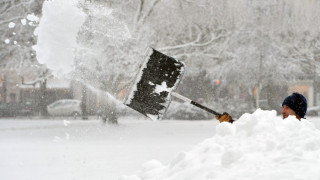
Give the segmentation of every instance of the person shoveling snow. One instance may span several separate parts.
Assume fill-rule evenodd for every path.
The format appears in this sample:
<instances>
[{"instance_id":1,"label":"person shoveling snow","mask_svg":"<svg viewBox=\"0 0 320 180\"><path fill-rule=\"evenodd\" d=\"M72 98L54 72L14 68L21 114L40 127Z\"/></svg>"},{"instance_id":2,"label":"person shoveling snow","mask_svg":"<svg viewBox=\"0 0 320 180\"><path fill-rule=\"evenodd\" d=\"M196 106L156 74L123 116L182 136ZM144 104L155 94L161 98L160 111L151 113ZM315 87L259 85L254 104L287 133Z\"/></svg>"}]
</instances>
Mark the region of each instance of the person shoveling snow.
<instances>
[{"instance_id":1,"label":"person shoveling snow","mask_svg":"<svg viewBox=\"0 0 320 180\"><path fill-rule=\"evenodd\" d=\"M124 104L153 120L161 120L169 106L171 101L171 96L173 96L209 112L215 115L216 119L222 122L228 122L233 123L235 120L226 112L221 114L175 92L183 76L185 68L184 63L162 53L152 48L148 48L143 64L141 64L134 83L124 102ZM282 107L283 107L282 112L283 118L287 118L290 115L295 115L297 119L304 118L307 108L307 102L304 96L298 93L293 93L292 95L287 97L283 102Z\"/></svg>"},{"instance_id":2,"label":"person shoveling snow","mask_svg":"<svg viewBox=\"0 0 320 180\"><path fill-rule=\"evenodd\" d=\"M276 111L264 111L260 109L256 110L253 114L244 114L238 120L234 121L231 116L227 113L220 114L193 101L174 92L181 79L184 69L184 64L153 49L149 49L144 65L140 70L135 83L130 94L125 102L125 104L143 114L154 120L160 120L170 103L171 95L203 109L216 115L216 119L220 121L216 128L216 135L195 146L191 151L179 153L168 165L164 165L160 162L156 160L152 160L146 163L142 166L142 170L135 175L129 176L122 176L119 180L210 180L216 179L223 180L244 179L249 180L290 179L312 179L316 180L320 179L320 132L310 123L304 119L307 108L307 101L300 93L294 93L283 100L282 109L282 118L277 116Z\"/></svg>"},{"instance_id":3,"label":"person shoveling snow","mask_svg":"<svg viewBox=\"0 0 320 180\"><path fill-rule=\"evenodd\" d=\"M290 116L294 116L299 120L305 116L307 109L307 101L305 97L301 94L297 92L295 92L291 95L285 98L282 104L282 109L281 113L284 119ZM232 118L228 113L225 112L221 115L216 115L216 119L220 121L220 123L223 122L229 122L233 123Z\"/></svg>"},{"instance_id":4,"label":"person shoveling snow","mask_svg":"<svg viewBox=\"0 0 320 180\"><path fill-rule=\"evenodd\" d=\"M301 94L296 92L286 98L284 100L282 104L282 110L281 112L283 116L283 119L287 118L289 115L293 115L294 116L299 120L304 117L307 111L307 101L305 97Z\"/></svg>"},{"instance_id":5,"label":"person shoveling snow","mask_svg":"<svg viewBox=\"0 0 320 180\"><path fill-rule=\"evenodd\" d=\"M304 119L298 122L295 116L288 116L285 120L277 115L276 111L266 111L259 109L252 114L243 114L238 120L233 123L221 122L216 127L216 134L211 138L206 139L201 143L197 145L187 152L181 152L176 155L169 164L165 165L156 160L152 160L142 165L142 169L133 175L127 176L122 176L119 180L206 180L214 180L212 179L227 180L241 179L250 180L258 180L282 179L289 180L293 179L300 180L316 180L320 179L320 131L313 126L310 122Z\"/></svg>"}]
</instances>

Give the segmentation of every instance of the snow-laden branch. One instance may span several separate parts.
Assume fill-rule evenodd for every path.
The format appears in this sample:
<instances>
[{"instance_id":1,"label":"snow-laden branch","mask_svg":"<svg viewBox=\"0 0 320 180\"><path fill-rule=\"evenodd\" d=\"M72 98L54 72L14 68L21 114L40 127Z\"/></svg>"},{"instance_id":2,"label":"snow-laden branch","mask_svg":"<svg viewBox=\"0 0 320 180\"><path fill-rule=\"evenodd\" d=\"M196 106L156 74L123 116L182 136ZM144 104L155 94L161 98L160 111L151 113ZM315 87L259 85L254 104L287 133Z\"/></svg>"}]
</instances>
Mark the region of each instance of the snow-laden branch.
<instances>
[{"instance_id":1,"label":"snow-laden branch","mask_svg":"<svg viewBox=\"0 0 320 180\"><path fill-rule=\"evenodd\" d=\"M25 18L25 16L16 16L16 17L2 21L0 21L0 25L6 24L16 20L19 20Z\"/></svg>"},{"instance_id":2,"label":"snow-laden branch","mask_svg":"<svg viewBox=\"0 0 320 180\"><path fill-rule=\"evenodd\" d=\"M1 7L0 8L0 14L4 14L7 10L9 6L9 4L5 4Z\"/></svg>"},{"instance_id":3,"label":"snow-laden branch","mask_svg":"<svg viewBox=\"0 0 320 180\"><path fill-rule=\"evenodd\" d=\"M141 19L141 24L144 24L147 18L148 17L149 17L152 12L154 8L161 0L154 0L152 3L152 4L147 13L145 13L145 14Z\"/></svg>"},{"instance_id":4,"label":"snow-laden branch","mask_svg":"<svg viewBox=\"0 0 320 180\"><path fill-rule=\"evenodd\" d=\"M9 11L16 8L20 9L20 6L29 5L33 3L34 1L35 0L31 0L27 2L21 2L15 5L13 5L6 9L1 10L0 15L0 17L4 15Z\"/></svg>"},{"instance_id":5,"label":"snow-laden branch","mask_svg":"<svg viewBox=\"0 0 320 180\"><path fill-rule=\"evenodd\" d=\"M143 14L143 9L146 9L144 8L145 2L144 0L138 0L140 1L137 11L135 18L135 24L141 24L141 25L145 23L147 18L148 18L153 11L155 7L161 0L153 0L151 4L147 10Z\"/></svg>"},{"instance_id":6,"label":"snow-laden branch","mask_svg":"<svg viewBox=\"0 0 320 180\"><path fill-rule=\"evenodd\" d=\"M169 46L161 48L158 49L161 51L166 51L170 50L179 49L190 47L201 47L210 45L211 43L225 36L221 35L220 35L216 37L213 33L209 34L211 35L211 39L205 42L199 42L201 41L202 33L199 33L196 38L196 39L190 42L188 42L186 43L173 46Z\"/></svg>"},{"instance_id":7,"label":"snow-laden branch","mask_svg":"<svg viewBox=\"0 0 320 180\"><path fill-rule=\"evenodd\" d=\"M22 76L20 76L22 83L20 84L25 85L30 85L34 86L38 83L46 81L48 79L54 75L52 74L50 74L44 77L38 78L32 81L26 82L24 82L24 77Z\"/></svg>"},{"instance_id":8,"label":"snow-laden branch","mask_svg":"<svg viewBox=\"0 0 320 180\"><path fill-rule=\"evenodd\" d=\"M137 10L135 18L135 23L136 25L139 20L141 16L143 8L144 2L144 0L138 0L141 2L137 4L139 4Z\"/></svg>"},{"instance_id":9,"label":"snow-laden branch","mask_svg":"<svg viewBox=\"0 0 320 180\"><path fill-rule=\"evenodd\" d=\"M172 56L175 58L180 59L180 58L185 56L188 57L193 57L191 56L196 57L205 57L215 59L220 59L220 57L214 54L198 53L179 53L181 54L176 54Z\"/></svg>"},{"instance_id":10,"label":"snow-laden branch","mask_svg":"<svg viewBox=\"0 0 320 180\"><path fill-rule=\"evenodd\" d=\"M296 58L302 57L304 58L300 58L300 61L305 62L303 61L308 62L310 61L310 62L314 61L314 59L313 55L309 55L310 54L306 52L302 52L298 47L295 46L290 49L292 50L296 53L291 57L298 57ZM311 52L309 53L311 54Z\"/></svg>"}]
</instances>

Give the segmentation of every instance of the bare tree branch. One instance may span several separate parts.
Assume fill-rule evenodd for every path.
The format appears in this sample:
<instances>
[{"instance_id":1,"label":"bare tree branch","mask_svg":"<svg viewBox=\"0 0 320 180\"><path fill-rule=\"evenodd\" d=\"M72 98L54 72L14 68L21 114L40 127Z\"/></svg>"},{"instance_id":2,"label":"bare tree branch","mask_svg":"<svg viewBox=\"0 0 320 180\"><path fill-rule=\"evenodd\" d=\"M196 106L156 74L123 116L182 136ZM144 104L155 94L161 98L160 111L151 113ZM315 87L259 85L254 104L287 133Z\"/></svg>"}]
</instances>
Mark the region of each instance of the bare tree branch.
<instances>
[{"instance_id":1,"label":"bare tree branch","mask_svg":"<svg viewBox=\"0 0 320 180\"><path fill-rule=\"evenodd\" d=\"M138 8L136 14L135 21L135 23L136 25L139 20L141 16L143 8L144 2L144 0L139 0L140 2L138 6Z\"/></svg>"},{"instance_id":2,"label":"bare tree branch","mask_svg":"<svg viewBox=\"0 0 320 180\"><path fill-rule=\"evenodd\" d=\"M15 5L8 6L10 7L8 8L3 8L0 13L0 16L3 16L4 15L9 11L16 8L22 8L19 6L29 5L33 3L34 1L35 0L31 0L27 2L21 2Z\"/></svg>"},{"instance_id":3,"label":"bare tree branch","mask_svg":"<svg viewBox=\"0 0 320 180\"><path fill-rule=\"evenodd\" d=\"M24 82L24 77L20 75L21 80L21 84L24 85L30 85L34 86L38 83L42 82L50 78L51 77L53 77L53 74L49 74L49 75L35 79L35 80L27 82Z\"/></svg>"},{"instance_id":4,"label":"bare tree branch","mask_svg":"<svg viewBox=\"0 0 320 180\"><path fill-rule=\"evenodd\" d=\"M0 25L6 24L13 21L25 18L25 16L16 16L13 18L2 21L0 21Z\"/></svg>"},{"instance_id":5,"label":"bare tree branch","mask_svg":"<svg viewBox=\"0 0 320 180\"><path fill-rule=\"evenodd\" d=\"M201 47L210 45L211 43L225 36L221 35L220 34L217 38L213 33L210 34L211 38L208 41L204 42L199 42L201 41L202 33L198 33L198 34L195 40L194 40L190 42L173 46L170 46L159 48L159 50L164 51L172 50L177 49L186 48L191 46L192 47Z\"/></svg>"},{"instance_id":6,"label":"bare tree branch","mask_svg":"<svg viewBox=\"0 0 320 180\"><path fill-rule=\"evenodd\" d=\"M215 59L220 59L220 57L216 55L212 54L202 53L197 53L191 52L193 53L186 53L176 54L172 57L179 59L182 57L186 56L187 57L205 57Z\"/></svg>"},{"instance_id":7,"label":"bare tree branch","mask_svg":"<svg viewBox=\"0 0 320 180\"><path fill-rule=\"evenodd\" d=\"M154 0L152 3L152 4L149 9L144 15L145 16L142 16L141 20L141 24L144 24L148 16L149 18L150 15L153 11L155 7L161 0Z\"/></svg>"}]
</instances>

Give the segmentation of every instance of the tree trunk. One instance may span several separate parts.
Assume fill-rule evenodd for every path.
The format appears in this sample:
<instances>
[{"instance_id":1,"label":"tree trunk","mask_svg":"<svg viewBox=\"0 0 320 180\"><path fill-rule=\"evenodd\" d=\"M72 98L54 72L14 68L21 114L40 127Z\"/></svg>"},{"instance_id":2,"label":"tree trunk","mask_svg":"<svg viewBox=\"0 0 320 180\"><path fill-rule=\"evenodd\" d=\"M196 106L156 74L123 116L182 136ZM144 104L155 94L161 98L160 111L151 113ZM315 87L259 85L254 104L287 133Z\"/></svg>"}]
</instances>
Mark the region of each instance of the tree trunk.
<instances>
[{"instance_id":1,"label":"tree trunk","mask_svg":"<svg viewBox=\"0 0 320 180\"><path fill-rule=\"evenodd\" d=\"M40 108L40 115L42 116L46 116L48 115L47 108L47 101L46 86L47 80L44 80L40 82L40 96L39 100L40 100L39 104Z\"/></svg>"},{"instance_id":2,"label":"tree trunk","mask_svg":"<svg viewBox=\"0 0 320 180\"><path fill-rule=\"evenodd\" d=\"M2 100L3 98L3 103L4 103L8 102L6 101L7 97L7 86L6 88L7 84L7 77L5 74L3 77L3 82L2 86L3 90L3 95Z\"/></svg>"},{"instance_id":3,"label":"tree trunk","mask_svg":"<svg viewBox=\"0 0 320 180\"><path fill-rule=\"evenodd\" d=\"M259 100L260 98L260 84L259 82L256 92L256 108L260 108Z\"/></svg>"},{"instance_id":4,"label":"tree trunk","mask_svg":"<svg viewBox=\"0 0 320 180\"><path fill-rule=\"evenodd\" d=\"M88 119L87 106L87 89L85 85L82 85L82 101L81 105L82 113L82 118L83 120L87 120Z\"/></svg>"}]
</instances>

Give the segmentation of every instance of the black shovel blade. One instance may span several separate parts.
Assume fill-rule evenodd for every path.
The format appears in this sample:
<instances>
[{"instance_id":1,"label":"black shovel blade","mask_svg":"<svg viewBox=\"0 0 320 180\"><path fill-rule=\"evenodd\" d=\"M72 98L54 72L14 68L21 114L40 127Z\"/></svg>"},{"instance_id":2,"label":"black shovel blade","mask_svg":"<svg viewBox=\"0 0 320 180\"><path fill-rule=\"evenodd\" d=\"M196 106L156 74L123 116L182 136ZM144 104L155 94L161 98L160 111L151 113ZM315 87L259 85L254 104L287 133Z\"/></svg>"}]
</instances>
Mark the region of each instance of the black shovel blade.
<instances>
[{"instance_id":1,"label":"black shovel blade","mask_svg":"<svg viewBox=\"0 0 320 180\"><path fill-rule=\"evenodd\" d=\"M141 66L137 76L135 82L124 103L124 104L148 117L154 120L160 120L166 111L171 101L171 92L175 90L179 83L183 75L184 71L184 64L181 62L173 58L161 53L153 48L148 48L147 54L144 62Z\"/></svg>"}]
</instances>

